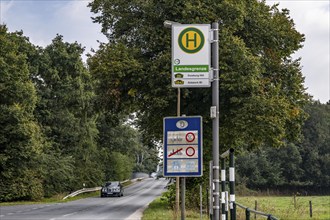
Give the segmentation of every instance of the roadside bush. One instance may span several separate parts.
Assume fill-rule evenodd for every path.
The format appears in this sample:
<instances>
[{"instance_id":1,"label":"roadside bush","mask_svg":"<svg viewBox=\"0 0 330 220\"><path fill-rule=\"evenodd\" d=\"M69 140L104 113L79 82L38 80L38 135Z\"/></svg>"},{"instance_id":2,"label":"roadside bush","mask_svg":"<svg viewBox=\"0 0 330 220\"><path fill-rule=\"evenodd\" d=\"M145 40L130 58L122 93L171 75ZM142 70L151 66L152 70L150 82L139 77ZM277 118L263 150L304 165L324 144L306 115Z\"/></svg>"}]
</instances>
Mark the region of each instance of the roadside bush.
<instances>
[{"instance_id":1,"label":"roadside bush","mask_svg":"<svg viewBox=\"0 0 330 220\"><path fill-rule=\"evenodd\" d=\"M122 153L117 152L113 152L112 154L111 152L110 159L108 169L107 171L110 178L110 180L121 181L127 179L129 179L132 173L134 165L134 158L130 158L129 156L121 154Z\"/></svg>"},{"instance_id":2,"label":"roadside bush","mask_svg":"<svg viewBox=\"0 0 330 220\"><path fill-rule=\"evenodd\" d=\"M169 204L169 208L174 209L175 207L175 203L176 193L175 184L171 184L173 185L169 185L167 189L168 189L167 191L163 193L162 199L166 199L167 201L168 206Z\"/></svg>"},{"instance_id":3,"label":"roadside bush","mask_svg":"<svg viewBox=\"0 0 330 220\"><path fill-rule=\"evenodd\" d=\"M0 180L0 201L7 202L5 201L24 200L36 200L41 199L44 195L43 187L41 182L37 175L34 171L29 170L25 170L21 172L23 173L18 174L19 176L12 177L8 179L5 180L7 181Z\"/></svg>"}]
</instances>

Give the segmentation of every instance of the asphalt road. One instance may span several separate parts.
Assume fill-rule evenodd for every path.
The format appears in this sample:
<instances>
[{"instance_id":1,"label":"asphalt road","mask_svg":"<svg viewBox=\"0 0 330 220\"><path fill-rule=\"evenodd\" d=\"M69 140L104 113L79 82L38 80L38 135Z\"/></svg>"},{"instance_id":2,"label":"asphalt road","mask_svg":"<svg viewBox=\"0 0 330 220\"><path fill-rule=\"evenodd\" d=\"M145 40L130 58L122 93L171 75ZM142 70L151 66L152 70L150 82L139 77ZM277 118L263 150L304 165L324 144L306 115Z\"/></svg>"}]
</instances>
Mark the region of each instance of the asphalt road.
<instances>
[{"instance_id":1,"label":"asphalt road","mask_svg":"<svg viewBox=\"0 0 330 220\"><path fill-rule=\"evenodd\" d=\"M93 197L74 201L65 203L41 204L33 205L1 206L0 207L0 219L3 220L136 220L140 218L144 209L151 202L163 192L165 191L165 187L168 181L164 179L157 180L149 178L125 188L123 197L106 197L108 198Z\"/></svg>"}]
</instances>

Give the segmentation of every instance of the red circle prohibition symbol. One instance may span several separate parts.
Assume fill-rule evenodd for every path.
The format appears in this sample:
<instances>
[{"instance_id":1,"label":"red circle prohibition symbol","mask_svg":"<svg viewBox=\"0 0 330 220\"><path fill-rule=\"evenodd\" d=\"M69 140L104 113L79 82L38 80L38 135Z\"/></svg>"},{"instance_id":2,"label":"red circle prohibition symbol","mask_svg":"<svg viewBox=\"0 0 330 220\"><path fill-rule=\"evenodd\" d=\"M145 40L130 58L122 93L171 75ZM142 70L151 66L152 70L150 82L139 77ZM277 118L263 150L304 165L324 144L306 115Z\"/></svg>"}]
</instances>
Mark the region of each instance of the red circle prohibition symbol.
<instances>
[{"instance_id":1,"label":"red circle prohibition symbol","mask_svg":"<svg viewBox=\"0 0 330 220\"><path fill-rule=\"evenodd\" d=\"M194 155L195 153L195 149L194 148L190 146L190 148L189 146L186 150L186 155L190 157ZM190 149L193 150L189 152L191 153L188 153Z\"/></svg>"},{"instance_id":2,"label":"red circle prohibition symbol","mask_svg":"<svg viewBox=\"0 0 330 220\"><path fill-rule=\"evenodd\" d=\"M195 136L194 133L190 132L189 131L186 135L186 141L189 142L193 142L195 140Z\"/></svg>"}]
</instances>

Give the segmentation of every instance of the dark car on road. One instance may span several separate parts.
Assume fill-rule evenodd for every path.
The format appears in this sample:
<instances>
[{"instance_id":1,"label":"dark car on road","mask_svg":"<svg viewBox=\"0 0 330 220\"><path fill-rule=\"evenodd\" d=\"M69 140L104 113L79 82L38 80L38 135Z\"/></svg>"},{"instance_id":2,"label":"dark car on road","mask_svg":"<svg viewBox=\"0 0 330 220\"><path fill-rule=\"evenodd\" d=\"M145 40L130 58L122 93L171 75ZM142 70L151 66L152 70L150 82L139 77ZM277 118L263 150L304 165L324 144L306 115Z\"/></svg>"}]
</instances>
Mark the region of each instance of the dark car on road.
<instances>
[{"instance_id":1,"label":"dark car on road","mask_svg":"<svg viewBox=\"0 0 330 220\"><path fill-rule=\"evenodd\" d=\"M121 183L117 181L113 182L107 182L101 189L101 197L116 196L121 197L119 196L123 196L124 189Z\"/></svg>"}]
</instances>

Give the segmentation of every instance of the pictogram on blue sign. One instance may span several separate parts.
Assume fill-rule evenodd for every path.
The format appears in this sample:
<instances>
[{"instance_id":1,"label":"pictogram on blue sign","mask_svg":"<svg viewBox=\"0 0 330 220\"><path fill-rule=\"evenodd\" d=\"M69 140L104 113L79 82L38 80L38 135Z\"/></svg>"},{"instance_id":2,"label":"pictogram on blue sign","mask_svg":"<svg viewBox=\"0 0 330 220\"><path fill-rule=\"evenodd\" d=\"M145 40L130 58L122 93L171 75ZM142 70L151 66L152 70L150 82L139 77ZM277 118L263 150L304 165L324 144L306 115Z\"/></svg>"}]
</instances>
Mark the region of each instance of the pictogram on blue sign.
<instances>
[{"instance_id":1,"label":"pictogram on blue sign","mask_svg":"<svg viewBox=\"0 0 330 220\"><path fill-rule=\"evenodd\" d=\"M188 116L186 117L168 117L164 118L164 154L164 176L168 177L172 177L177 176L183 177L202 176L202 116Z\"/></svg>"}]
</instances>

